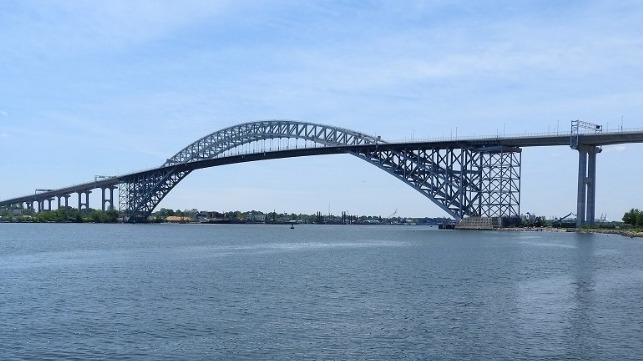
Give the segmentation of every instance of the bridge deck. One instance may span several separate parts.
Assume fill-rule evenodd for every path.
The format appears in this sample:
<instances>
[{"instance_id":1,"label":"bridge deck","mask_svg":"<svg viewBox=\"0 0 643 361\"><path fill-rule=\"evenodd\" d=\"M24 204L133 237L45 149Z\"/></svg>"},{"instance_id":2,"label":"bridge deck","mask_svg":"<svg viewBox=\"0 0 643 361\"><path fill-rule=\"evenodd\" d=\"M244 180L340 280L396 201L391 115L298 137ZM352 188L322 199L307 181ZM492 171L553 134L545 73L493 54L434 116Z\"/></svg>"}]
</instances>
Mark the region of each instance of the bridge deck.
<instances>
[{"instance_id":1,"label":"bridge deck","mask_svg":"<svg viewBox=\"0 0 643 361\"><path fill-rule=\"evenodd\" d=\"M570 134L564 135L551 135L491 137L437 141L396 142L390 143L385 142L374 144L342 146L324 146L245 154L189 162L170 166L182 170L192 170L222 165L262 160L329 154L339 154L351 152L382 150L435 149L474 148L495 146L524 147L557 146L570 145ZM125 181L126 179L157 171L163 167L126 174L107 179L84 183L51 191L9 199L0 202L0 206L4 206L39 200L45 200L80 192L84 192L94 189L113 187ZM595 146L600 146L627 143L643 143L643 131L624 131L622 132L590 133L580 133L580 144Z\"/></svg>"},{"instance_id":2,"label":"bridge deck","mask_svg":"<svg viewBox=\"0 0 643 361\"><path fill-rule=\"evenodd\" d=\"M571 134L557 134L554 135L514 136L505 136L474 138L464 138L452 140L436 141L420 141L410 142L388 143L392 146L397 145L416 145L419 147L427 146L441 148L448 148L461 145L478 146L500 145L518 147L562 146L570 146ZM580 133L580 143L585 145L598 146L602 146L627 143L643 143L643 131L625 131L621 132L587 133Z\"/></svg>"}]
</instances>

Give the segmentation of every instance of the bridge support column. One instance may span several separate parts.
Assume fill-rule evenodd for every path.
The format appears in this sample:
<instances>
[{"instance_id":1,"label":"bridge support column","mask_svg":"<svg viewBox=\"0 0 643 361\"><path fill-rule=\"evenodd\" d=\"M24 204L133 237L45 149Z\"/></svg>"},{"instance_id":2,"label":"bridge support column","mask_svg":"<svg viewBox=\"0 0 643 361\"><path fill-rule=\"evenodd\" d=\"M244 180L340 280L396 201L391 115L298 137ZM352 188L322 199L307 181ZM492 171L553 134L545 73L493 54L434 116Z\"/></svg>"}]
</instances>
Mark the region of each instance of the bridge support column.
<instances>
[{"instance_id":1,"label":"bridge support column","mask_svg":"<svg viewBox=\"0 0 643 361\"><path fill-rule=\"evenodd\" d=\"M89 193L90 195L91 191L85 191L83 192L79 191L78 193L77 191L78 197L78 208L79 212L82 211L82 207L85 206L86 209L89 209ZM83 198L82 200L84 194L85 196L85 201L83 204Z\"/></svg>"},{"instance_id":2,"label":"bridge support column","mask_svg":"<svg viewBox=\"0 0 643 361\"><path fill-rule=\"evenodd\" d=\"M578 147L579 157L578 185L577 204L577 217L576 226L580 227L587 224L593 224L595 220L595 205L596 183L596 156L602 149L595 146L587 146L583 145Z\"/></svg>"},{"instance_id":3,"label":"bridge support column","mask_svg":"<svg viewBox=\"0 0 643 361\"><path fill-rule=\"evenodd\" d=\"M66 195L56 197L58 198L58 209L60 209L62 205L61 206L61 201L64 197L64 208L69 207L69 201L70 195L68 194Z\"/></svg>"},{"instance_id":4,"label":"bridge support column","mask_svg":"<svg viewBox=\"0 0 643 361\"><path fill-rule=\"evenodd\" d=\"M51 207L52 199L41 199L37 200L37 205L38 203L37 210L38 212L49 211L51 211Z\"/></svg>"},{"instance_id":5,"label":"bridge support column","mask_svg":"<svg viewBox=\"0 0 643 361\"><path fill-rule=\"evenodd\" d=\"M106 208L106 204L109 203L109 210L113 210L114 208L114 191L117 187L111 186L109 187L100 189L102 190L102 210L104 213L107 209ZM109 196L107 199L106 195L106 191L109 190Z\"/></svg>"}]
</instances>

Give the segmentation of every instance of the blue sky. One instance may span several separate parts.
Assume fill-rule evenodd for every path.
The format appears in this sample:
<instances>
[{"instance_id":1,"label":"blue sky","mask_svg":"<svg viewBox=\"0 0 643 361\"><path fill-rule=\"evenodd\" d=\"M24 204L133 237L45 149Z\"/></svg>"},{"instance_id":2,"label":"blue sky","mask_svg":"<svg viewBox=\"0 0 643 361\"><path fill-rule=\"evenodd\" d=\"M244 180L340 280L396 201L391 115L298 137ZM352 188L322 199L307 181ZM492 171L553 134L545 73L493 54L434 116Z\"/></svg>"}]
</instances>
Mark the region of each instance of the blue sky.
<instances>
[{"instance_id":1,"label":"blue sky","mask_svg":"<svg viewBox=\"0 0 643 361\"><path fill-rule=\"evenodd\" d=\"M463 135L524 134L568 131L573 118L601 124L609 129L643 127L643 3L636 1L313 1L15 1L0 1L0 168L0 199L29 194L36 188L55 188L91 180L97 175L121 174L156 166L188 144L209 133L242 122L269 119L292 119L335 125L395 140ZM437 206L401 182L372 166L348 155L340 155L260 162L195 171L165 198L160 207L185 209L286 211L291 212L349 212L387 216L395 211L404 216L445 216ZM524 149L522 159L522 211L551 217L575 211L577 154L567 147ZM609 219L620 219L629 208L643 208L643 194L636 191L643 178L640 162L643 145L607 146L598 157L597 214L605 213Z\"/></svg>"}]
</instances>

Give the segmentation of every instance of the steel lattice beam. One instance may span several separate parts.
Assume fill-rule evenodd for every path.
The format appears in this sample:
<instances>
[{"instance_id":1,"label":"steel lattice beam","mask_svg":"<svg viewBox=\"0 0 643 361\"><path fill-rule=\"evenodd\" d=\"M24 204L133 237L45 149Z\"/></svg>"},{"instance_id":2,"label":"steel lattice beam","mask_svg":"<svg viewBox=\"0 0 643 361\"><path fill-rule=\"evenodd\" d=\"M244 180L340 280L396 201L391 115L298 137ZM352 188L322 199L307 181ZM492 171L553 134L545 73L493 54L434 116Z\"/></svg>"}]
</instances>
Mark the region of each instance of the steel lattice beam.
<instances>
[{"instance_id":1,"label":"steel lattice beam","mask_svg":"<svg viewBox=\"0 0 643 361\"><path fill-rule=\"evenodd\" d=\"M119 186L119 195L121 208L125 213L126 221L134 223L137 222L144 222L153 210L168 193L184 178L192 171L181 171L171 167L167 167L148 174L138 175L124 180Z\"/></svg>"},{"instance_id":2,"label":"steel lattice beam","mask_svg":"<svg viewBox=\"0 0 643 361\"><path fill-rule=\"evenodd\" d=\"M521 154L519 150L511 149L502 149L498 151L487 153L483 153L481 158L482 164L481 168L482 172L481 193L480 191L481 198L479 215L486 217L520 217L520 211Z\"/></svg>"},{"instance_id":3,"label":"steel lattice beam","mask_svg":"<svg viewBox=\"0 0 643 361\"><path fill-rule=\"evenodd\" d=\"M483 148L472 149L464 148L434 149L409 149L402 152L394 151L385 151L363 152L357 155L395 176L427 197L456 219L461 219L468 216L503 217L518 217L520 200L520 149L516 148L503 147L491 150Z\"/></svg>"}]
</instances>

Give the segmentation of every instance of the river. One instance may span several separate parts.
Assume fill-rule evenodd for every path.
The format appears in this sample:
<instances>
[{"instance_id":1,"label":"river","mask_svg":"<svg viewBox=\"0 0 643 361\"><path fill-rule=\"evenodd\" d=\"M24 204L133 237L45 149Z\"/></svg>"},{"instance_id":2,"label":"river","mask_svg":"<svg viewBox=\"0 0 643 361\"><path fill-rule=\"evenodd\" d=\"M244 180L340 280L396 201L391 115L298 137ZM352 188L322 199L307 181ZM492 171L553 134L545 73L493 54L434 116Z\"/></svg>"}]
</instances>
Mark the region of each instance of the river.
<instances>
[{"instance_id":1,"label":"river","mask_svg":"<svg viewBox=\"0 0 643 361\"><path fill-rule=\"evenodd\" d=\"M614 235L534 232L454 231L421 226L363 226L277 225L200 225L0 224L0 360L64 359L69 360L177 360L461 360L465 359L528 360L631 360L643 358L643 240Z\"/></svg>"}]
</instances>

